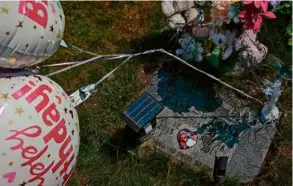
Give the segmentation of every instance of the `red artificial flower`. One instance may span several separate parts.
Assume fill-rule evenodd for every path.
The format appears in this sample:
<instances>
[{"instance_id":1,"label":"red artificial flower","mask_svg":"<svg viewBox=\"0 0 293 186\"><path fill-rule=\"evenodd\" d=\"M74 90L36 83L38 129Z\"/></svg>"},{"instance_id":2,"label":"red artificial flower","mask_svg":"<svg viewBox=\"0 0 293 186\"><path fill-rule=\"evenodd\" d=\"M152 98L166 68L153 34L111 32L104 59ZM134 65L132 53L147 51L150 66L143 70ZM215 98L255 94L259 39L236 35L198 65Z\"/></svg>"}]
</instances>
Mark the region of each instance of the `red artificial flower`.
<instances>
[{"instance_id":1,"label":"red artificial flower","mask_svg":"<svg viewBox=\"0 0 293 186\"><path fill-rule=\"evenodd\" d=\"M270 2L266 1L256 1L248 0L244 0L241 2L245 5L252 5L256 8L262 8L263 11L266 12L268 7L268 3Z\"/></svg>"},{"instance_id":2,"label":"red artificial flower","mask_svg":"<svg viewBox=\"0 0 293 186\"><path fill-rule=\"evenodd\" d=\"M244 20L245 21L244 28L249 29L253 29L254 33L255 33L259 31L263 22L263 18L266 17L270 19L272 19L276 18L275 14L273 12L269 11L267 11L268 7L268 1L250 1L246 0L242 2L244 4L245 8L245 10L240 12L238 16L239 18Z\"/></svg>"}]
</instances>

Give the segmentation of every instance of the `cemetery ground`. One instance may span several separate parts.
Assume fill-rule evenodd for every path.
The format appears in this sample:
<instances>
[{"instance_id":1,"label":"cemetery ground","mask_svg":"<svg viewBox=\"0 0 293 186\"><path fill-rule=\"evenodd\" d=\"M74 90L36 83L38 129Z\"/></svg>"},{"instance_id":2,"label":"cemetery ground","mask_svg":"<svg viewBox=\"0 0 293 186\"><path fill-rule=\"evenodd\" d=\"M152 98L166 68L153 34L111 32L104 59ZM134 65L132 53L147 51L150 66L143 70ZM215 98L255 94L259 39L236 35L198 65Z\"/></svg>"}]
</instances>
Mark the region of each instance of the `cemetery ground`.
<instances>
[{"instance_id":1,"label":"cemetery ground","mask_svg":"<svg viewBox=\"0 0 293 186\"><path fill-rule=\"evenodd\" d=\"M124 126L121 116L123 110L142 93L148 81L151 70L156 67L161 56L157 55L134 58L98 87L98 91L77 108L79 114L81 142L76 170L68 185L73 186L100 186L104 185L123 186L142 186L151 185L156 186L203 185L211 185L211 181L204 171L195 172L187 166L168 158L161 154L153 154L143 157L138 157L136 153L137 148L131 148L122 142L122 130ZM132 53L149 49L165 47L171 36L163 30L166 26L166 21L164 16L161 12L160 2L67 2L62 2L66 18L66 26L64 40L69 44L73 44L86 50L101 54ZM278 106L283 114L275 138L264 163L260 175L252 182L244 185L292 185L291 152L292 114L291 110L292 104L292 88L290 81L285 84ZM110 61L100 61L82 66L53 77L69 94L81 87L97 81L121 62L121 60L112 60ZM284 63L291 64L292 52L291 47L286 45L288 39L283 36L286 29L285 22L281 18L264 25L261 33L258 37L269 49L269 54L274 55L281 59ZM259 89L260 85L256 80L254 75L270 77L275 71L265 66L255 70L248 71L243 75L236 78L220 77L225 81L243 90L260 99L266 101ZM90 55L73 50L60 47L55 55L43 64L83 60L91 57ZM221 185L242 185L234 178L228 178ZM42 73L53 71L45 69ZM146 63L149 68L143 69ZM267 63L271 62L269 56Z\"/></svg>"}]
</instances>

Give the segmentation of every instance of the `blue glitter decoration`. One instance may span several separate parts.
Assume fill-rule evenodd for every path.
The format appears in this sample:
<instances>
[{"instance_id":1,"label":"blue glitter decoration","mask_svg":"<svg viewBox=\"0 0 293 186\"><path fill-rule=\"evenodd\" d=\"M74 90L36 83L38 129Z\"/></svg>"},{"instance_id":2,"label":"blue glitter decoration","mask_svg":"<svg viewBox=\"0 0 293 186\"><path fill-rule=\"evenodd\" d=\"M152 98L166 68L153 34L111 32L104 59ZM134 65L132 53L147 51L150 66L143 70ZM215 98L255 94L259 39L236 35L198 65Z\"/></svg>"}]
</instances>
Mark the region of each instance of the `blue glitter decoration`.
<instances>
[{"instance_id":1,"label":"blue glitter decoration","mask_svg":"<svg viewBox=\"0 0 293 186\"><path fill-rule=\"evenodd\" d=\"M192 105L196 110L204 112L212 112L222 105L222 100L216 97L216 94L212 87L212 86L201 87L184 78L180 76L175 77L170 73L166 71L161 71L158 73L157 94L162 98L161 103L175 112L179 113L188 112Z\"/></svg>"}]
</instances>

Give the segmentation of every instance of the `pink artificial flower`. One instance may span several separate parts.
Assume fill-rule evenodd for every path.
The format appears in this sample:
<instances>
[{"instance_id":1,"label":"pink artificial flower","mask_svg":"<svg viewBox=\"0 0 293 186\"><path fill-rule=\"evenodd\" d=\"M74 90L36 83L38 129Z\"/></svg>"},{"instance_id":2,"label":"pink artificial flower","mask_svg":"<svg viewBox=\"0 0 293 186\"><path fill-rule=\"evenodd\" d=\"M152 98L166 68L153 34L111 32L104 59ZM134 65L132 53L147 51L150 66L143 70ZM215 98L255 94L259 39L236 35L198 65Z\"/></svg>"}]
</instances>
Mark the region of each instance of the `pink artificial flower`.
<instances>
[{"instance_id":1,"label":"pink artificial flower","mask_svg":"<svg viewBox=\"0 0 293 186\"><path fill-rule=\"evenodd\" d=\"M245 5L245 10L240 12L238 16L241 19L245 20L244 28L247 29L253 29L254 33L258 32L260 29L263 22L263 18L265 17L271 19L277 18L273 12L269 11L267 11L268 7L268 1L250 1L246 0L241 2Z\"/></svg>"}]
</instances>

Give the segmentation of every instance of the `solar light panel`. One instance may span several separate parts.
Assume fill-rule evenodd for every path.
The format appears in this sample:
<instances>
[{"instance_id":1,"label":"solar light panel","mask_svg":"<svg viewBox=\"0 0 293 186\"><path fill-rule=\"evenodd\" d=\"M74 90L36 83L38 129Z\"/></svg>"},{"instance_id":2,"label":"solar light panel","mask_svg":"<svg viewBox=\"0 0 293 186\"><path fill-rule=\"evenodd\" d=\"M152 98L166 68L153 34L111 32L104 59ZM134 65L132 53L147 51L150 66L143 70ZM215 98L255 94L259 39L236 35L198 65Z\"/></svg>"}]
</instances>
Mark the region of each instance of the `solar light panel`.
<instances>
[{"instance_id":1,"label":"solar light panel","mask_svg":"<svg viewBox=\"0 0 293 186\"><path fill-rule=\"evenodd\" d=\"M140 131L143 128L147 128L151 120L152 120L162 111L164 107L156 100L146 92L145 92L136 100L130 105L128 107L123 113L123 117L127 124L136 132Z\"/></svg>"}]
</instances>

